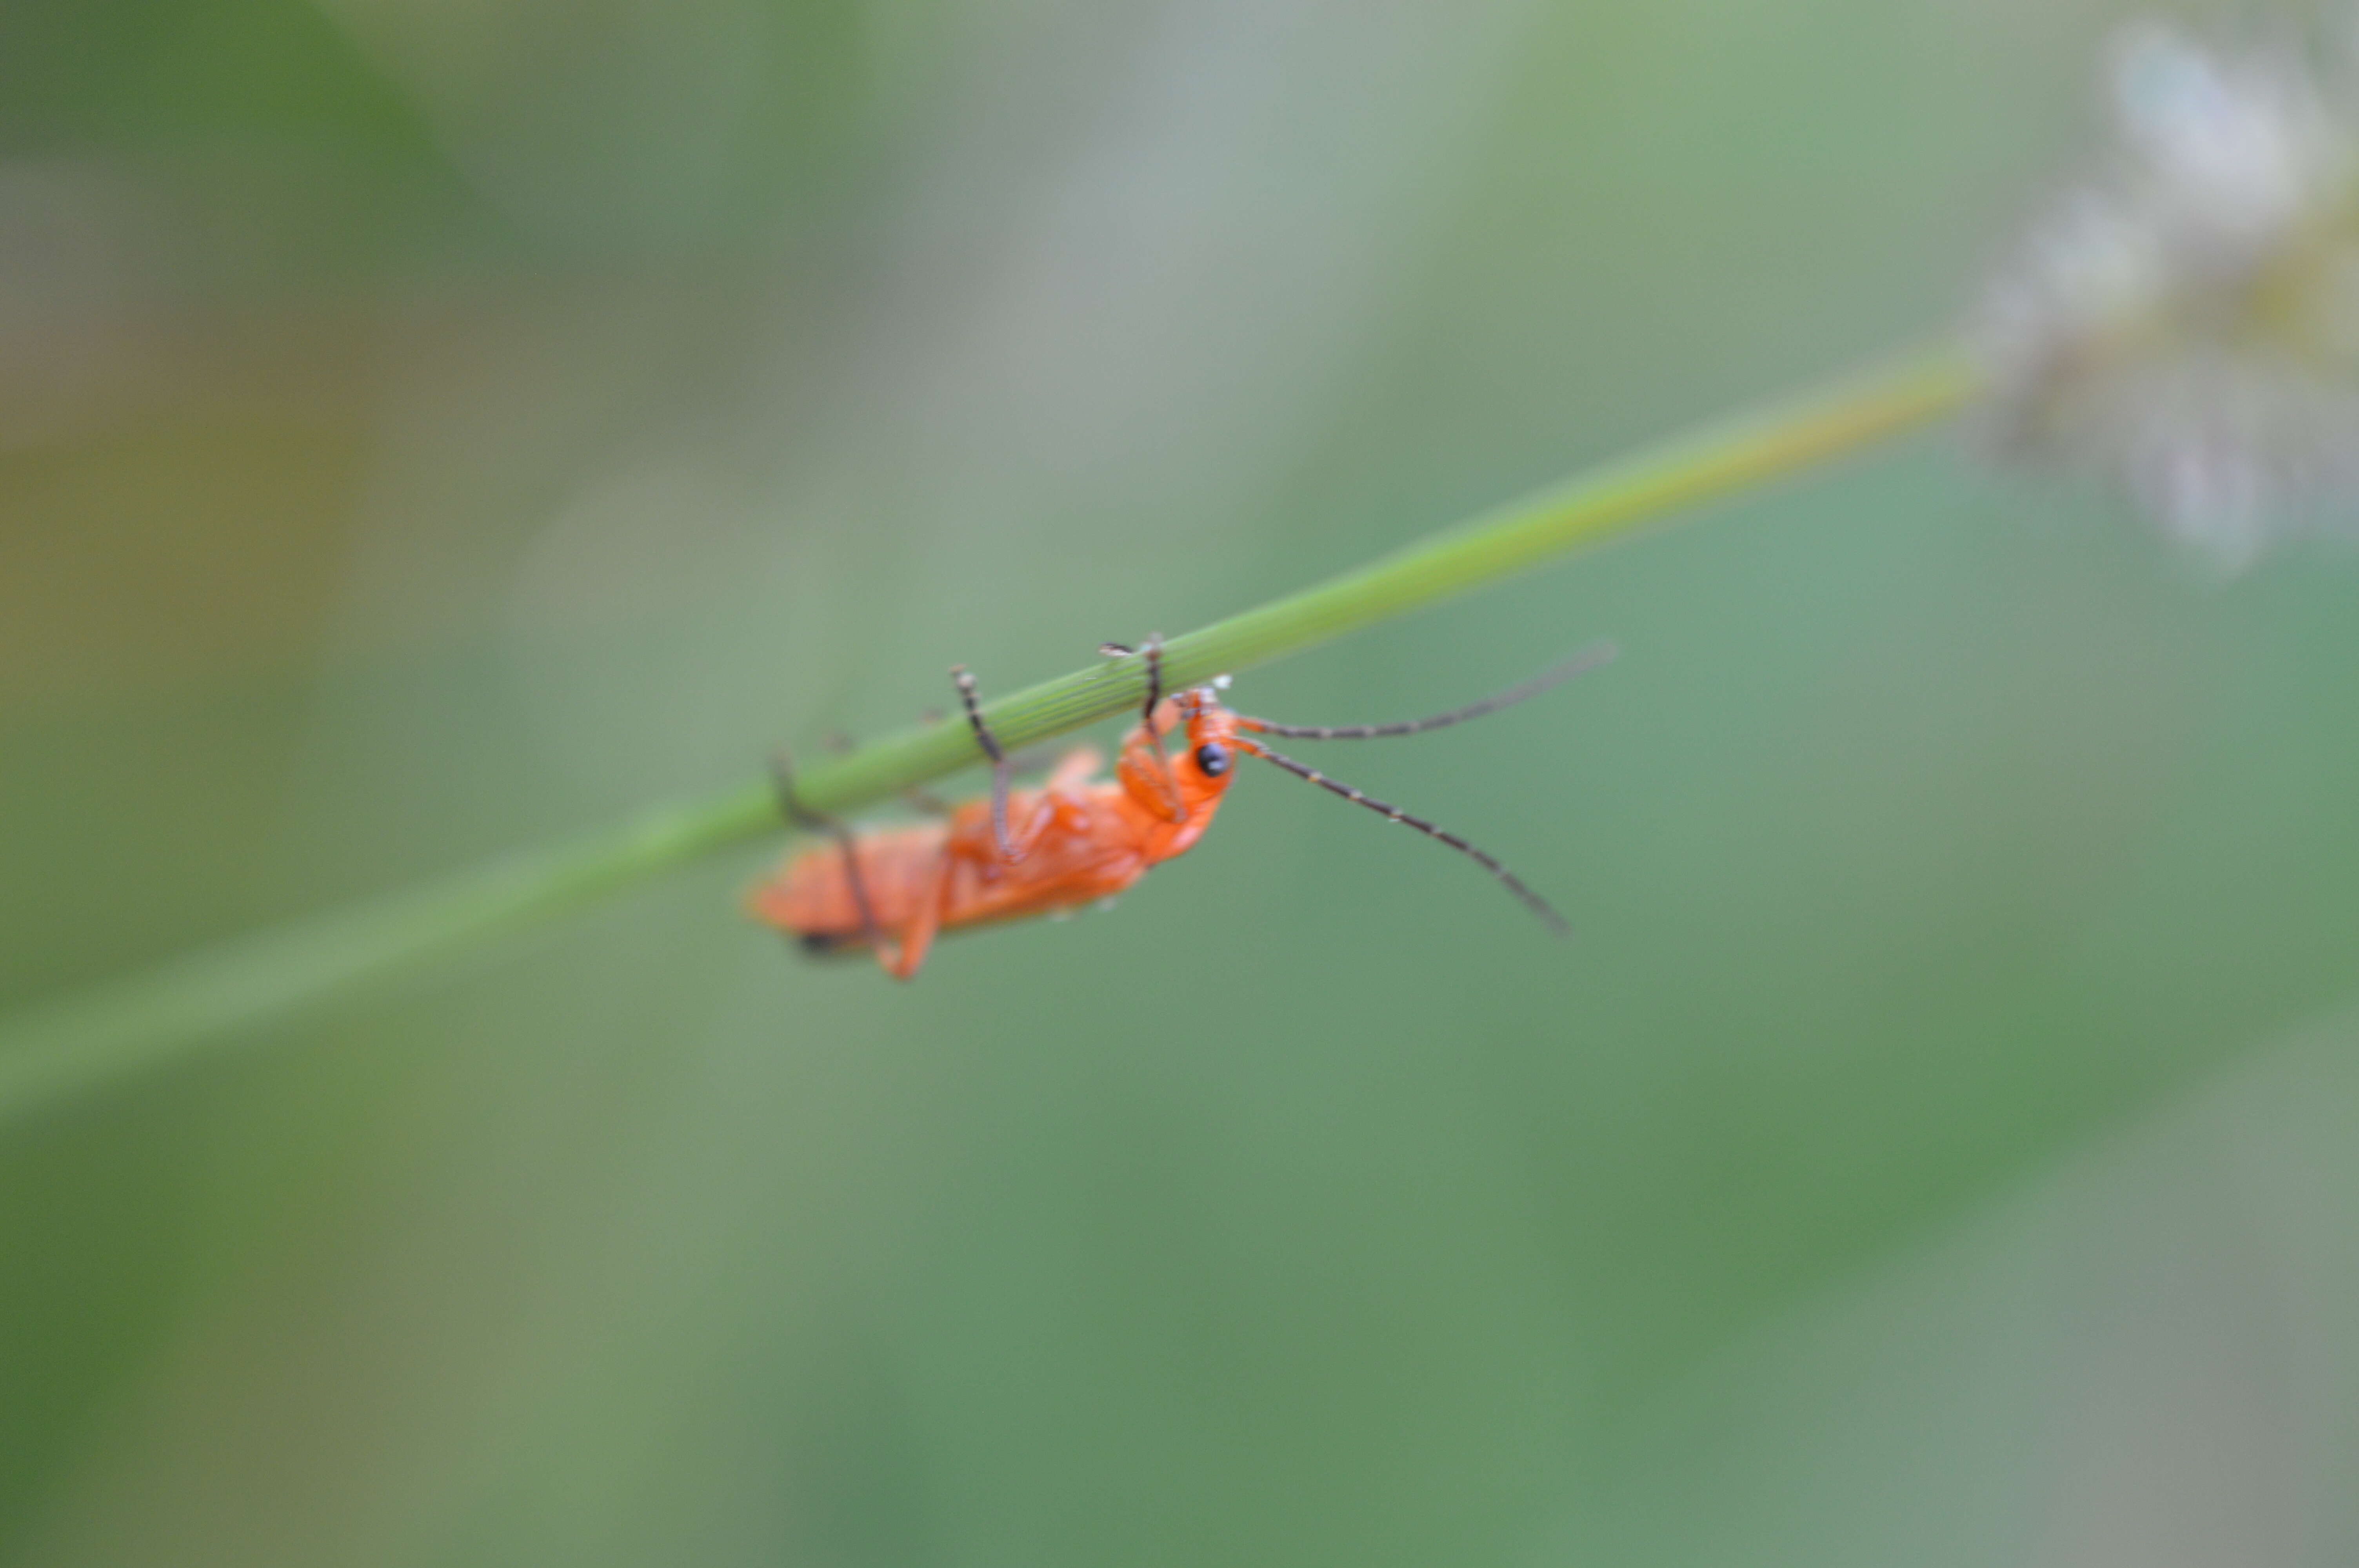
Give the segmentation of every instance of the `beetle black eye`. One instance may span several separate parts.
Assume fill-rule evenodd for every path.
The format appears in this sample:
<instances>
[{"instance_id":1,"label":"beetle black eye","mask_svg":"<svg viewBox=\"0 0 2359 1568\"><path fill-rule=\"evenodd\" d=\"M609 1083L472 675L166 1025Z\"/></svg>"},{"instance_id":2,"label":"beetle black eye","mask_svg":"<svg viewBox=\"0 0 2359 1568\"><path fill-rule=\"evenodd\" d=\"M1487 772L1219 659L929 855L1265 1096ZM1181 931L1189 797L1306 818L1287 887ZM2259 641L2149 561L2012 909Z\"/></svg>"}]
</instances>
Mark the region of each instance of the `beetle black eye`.
<instances>
[{"instance_id":1,"label":"beetle black eye","mask_svg":"<svg viewBox=\"0 0 2359 1568\"><path fill-rule=\"evenodd\" d=\"M1206 776L1216 777L1225 773L1230 766L1231 757L1227 748L1216 742L1207 742L1195 749L1194 759L1199 768Z\"/></svg>"}]
</instances>

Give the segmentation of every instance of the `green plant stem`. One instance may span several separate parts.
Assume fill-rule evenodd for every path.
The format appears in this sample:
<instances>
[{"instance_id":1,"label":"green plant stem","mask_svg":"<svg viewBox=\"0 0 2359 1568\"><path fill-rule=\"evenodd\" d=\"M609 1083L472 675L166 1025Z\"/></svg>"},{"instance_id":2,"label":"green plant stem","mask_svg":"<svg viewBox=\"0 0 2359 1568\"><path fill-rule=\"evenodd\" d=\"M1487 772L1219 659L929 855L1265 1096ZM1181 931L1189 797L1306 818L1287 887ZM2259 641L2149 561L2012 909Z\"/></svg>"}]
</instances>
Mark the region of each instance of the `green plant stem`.
<instances>
[{"instance_id":1,"label":"green plant stem","mask_svg":"<svg viewBox=\"0 0 2359 1568\"><path fill-rule=\"evenodd\" d=\"M520 855L407 892L194 953L152 970L0 1021L0 1120L79 1095L215 1042L228 1043L305 1005L553 916L781 826L769 786L758 784L665 810L571 844ZM1166 643L1166 681L1180 687L1302 650L1652 524L1702 502L1761 485L1912 429L1961 408L1980 388L1973 361L1959 345L1944 344L1887 369L1634 456L1474 518L1363 568ZM811 810L841 814L981 761L968 726L954 719L896 734L799 773L797 795ZM984 713L1005 745L1018 748L1136 708L1145 691L1140 660L1108 661L988 703Z\"/></svg>"}]
</instances>

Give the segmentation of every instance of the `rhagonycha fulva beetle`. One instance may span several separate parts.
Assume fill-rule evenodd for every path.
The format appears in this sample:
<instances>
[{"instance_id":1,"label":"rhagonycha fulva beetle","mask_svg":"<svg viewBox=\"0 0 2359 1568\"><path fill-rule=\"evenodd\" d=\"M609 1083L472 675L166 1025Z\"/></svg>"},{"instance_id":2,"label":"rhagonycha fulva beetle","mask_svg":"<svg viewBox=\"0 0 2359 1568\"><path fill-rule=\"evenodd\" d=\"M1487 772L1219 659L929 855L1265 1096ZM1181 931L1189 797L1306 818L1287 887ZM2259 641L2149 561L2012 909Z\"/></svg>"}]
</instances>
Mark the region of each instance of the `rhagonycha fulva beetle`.
<instances>
[{"instance_id":1,"label":"rhagonycha fulva beetle","mask_svg":"<svg viewBox=\"0 0 2359 1568\"><path fill-rule=\"evenodd\" d=\"M1401 736L1442 728L1518 703L1614 656L1612 644L1595 644L1516 687L1465 707L1420 719L1384 725L1321 727L1283 725L1232 712L1217 695L1227 681L1164 695L1159 643L1152 638L1141 651L1107 643L1103 653L1143 658L1148 681L1140 720L1125 738L1113 781L1097 780L1101 755L1088 745L1069 751L1038 789L1009 790L1010 762L981 714L972 676L961 668L952 671L975 740L994 768L992 795L949 808L935 822L858 835L797 805L785 764L779 770L780 802L790 819L831 835L833 845L805 849L751 892L750 910L821 953L866 946L897 979L913 976L940 930L1070 910L1124 891L1153 866L1186 851L1207 828L1229 784L1236 753L1249 753L1438 840L1479 862L1554 931L1566 929L1556 910L1492 857L1458 836L1341 783L1266 746L1257 736L1324 740ZM1184 729L1185 747L1167 755L1164 738Z\"/></svg>"}]
</instances>

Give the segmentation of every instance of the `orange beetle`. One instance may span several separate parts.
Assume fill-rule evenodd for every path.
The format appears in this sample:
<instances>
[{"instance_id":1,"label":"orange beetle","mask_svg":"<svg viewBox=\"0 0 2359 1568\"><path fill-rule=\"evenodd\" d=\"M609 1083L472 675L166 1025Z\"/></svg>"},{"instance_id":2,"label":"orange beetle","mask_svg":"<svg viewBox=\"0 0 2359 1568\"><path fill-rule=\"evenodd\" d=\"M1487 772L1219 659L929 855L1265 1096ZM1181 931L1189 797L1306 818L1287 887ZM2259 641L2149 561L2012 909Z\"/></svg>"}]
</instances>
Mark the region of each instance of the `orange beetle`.
<instances>
[{"instance_id":1,"label":"orange beetle","mask_svg":"<svg viewBox=\"0 0 2359 1568\"><path fill-rule=\"evenodd\" d=\"M992 795L951 808L940 821L857 836L796 804L783 769L780 796L789 817L833 836L835 847L805 849L751 892L749 910L820 953L866 946L897 979L913 977L940 930L1064 911L1119 893L1156 864L1187 851L1207 828L1229 784L1237 752L1254 754L1476 859L1553 929L1565 928L1557 912L1494 859L1458 836L1339 783L1249 737L1257 733L1315 739L1359 739L1415 733L1480 716L1517 702L1614 656L1611 644L1598 644L1507 692L1447 713L1400 724L1342 727L1286 726L1234 713L1209 686L1162 696L1159 643L1151 639L1143 650L1149 683L1140 721L1125 738L1113 781L1098 781L1101 754L1086 745L1067 752L1039 789L1008 790L1008 763L976 705L973 680L961 668L952 672L979 744L995 766ZM1186 744L1175 758L1165 755L1163 737L1184 726ZM1103 652L1126 655L1135 650L1108 643Z\"/></svg>"}]
</instances>

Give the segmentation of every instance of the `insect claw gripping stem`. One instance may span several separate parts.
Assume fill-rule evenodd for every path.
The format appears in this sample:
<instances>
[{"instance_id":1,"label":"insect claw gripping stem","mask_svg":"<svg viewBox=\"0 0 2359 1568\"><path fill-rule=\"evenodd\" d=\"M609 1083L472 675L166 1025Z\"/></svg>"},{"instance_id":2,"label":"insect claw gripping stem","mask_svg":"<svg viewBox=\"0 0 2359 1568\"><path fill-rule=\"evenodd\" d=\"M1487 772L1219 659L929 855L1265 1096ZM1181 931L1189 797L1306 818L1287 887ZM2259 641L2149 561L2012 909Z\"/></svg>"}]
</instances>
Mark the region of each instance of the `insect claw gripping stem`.
<instances>
[{"instance_id":1,"label":"insect claw gripping stem","mask_svg":"<svg viewBox=\"0 0 2359 1568\"><path fill-rule=\"evenodd\" d=\"M1150 634L1137 650L1118 643L1102 643L1099 653L1118 657L1136 653L1143 656L1147 679L1141 710L1143 729L1150 750L1156 760L1160 781L1172 821L1184 821L1187 814L1157 726L1155 714L1163 695L1162 661L1163 641L1160 633Z\"/></svg>"},{"instance_id":2,"label":"insect claw gripping stem","mask_svg":"<svg viewBox=\"0 0 2359 1568\"><path fill-rule=\"evenodd\" d=\"M832 816L812 811L802 806L794 793L792 758L784 749L772 756L771 772L781 815L796 826L827 834L837 843L842 855L848 885L866 940L872 951L881 956L884 950L881 927L875 918L858 862L854 837L842 822Z\"/></svg>"},{"instance_id":3,"label":"insect claw gripping stem","mask_svg":"<svg viewBox=\"0 0 2359 1568\"><path fill-rule=\"evenodd\" d=\"M970 724L984 752L992 761L992 822L995 843L1002 860L1012 864L1022 859L1013 845L1007 824L1007 812L1010 768L1005 753L981 713L974 677L963 665L953 665L951 671Z\"/></svg>"}]
</instances>

